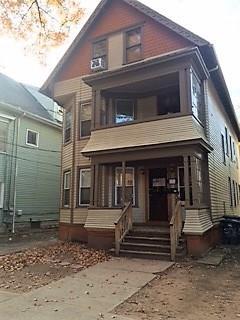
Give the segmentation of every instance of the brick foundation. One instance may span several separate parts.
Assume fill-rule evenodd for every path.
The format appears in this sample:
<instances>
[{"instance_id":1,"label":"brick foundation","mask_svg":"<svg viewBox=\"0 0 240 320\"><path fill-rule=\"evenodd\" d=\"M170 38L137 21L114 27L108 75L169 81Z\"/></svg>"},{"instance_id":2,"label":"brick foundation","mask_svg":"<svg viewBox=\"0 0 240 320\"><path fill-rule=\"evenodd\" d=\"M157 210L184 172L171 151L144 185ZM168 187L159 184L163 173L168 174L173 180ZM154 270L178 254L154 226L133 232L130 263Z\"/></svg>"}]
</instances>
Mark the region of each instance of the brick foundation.
<instances>
[{"instance_id":1,"label":"brick foundation","mask_svg":"<svg viewBox=\"0 0 240 320\"><path fill-rule=\"evenodd\" d=\"M201 256L211 248L215 247L218 243L220 243L221 238L220 229L219 225L216 225L202 235L185 235L185 237L187 241L187 247L188 255L195 257L197 257Z\"/></svg>"},{"instance_id":2,"label":"brick foundation","mask_svg":"<svg viewBox=\"0 0 240 320\"><path fill-rule=\"evenodd\" d=\"M101 230L103 231L97 230L88 230L88 246L91 247L99 249L108 249L112 248L115 240L115 235L114 230Z\"/></svg>"},{"instance_id":3,"label":"brick foundation","mask_svg":"<svg viewBox=\"0 0 240 320\"><path fill-rule=\"evenodd\" d=\"M85 229L83 225L81 225L73 224L75 225L69 224L60 223L59 228L59 239L63 241L74 241L87 242L88 240L88 234L86 229Z\"/></svg>"}]
</instances>

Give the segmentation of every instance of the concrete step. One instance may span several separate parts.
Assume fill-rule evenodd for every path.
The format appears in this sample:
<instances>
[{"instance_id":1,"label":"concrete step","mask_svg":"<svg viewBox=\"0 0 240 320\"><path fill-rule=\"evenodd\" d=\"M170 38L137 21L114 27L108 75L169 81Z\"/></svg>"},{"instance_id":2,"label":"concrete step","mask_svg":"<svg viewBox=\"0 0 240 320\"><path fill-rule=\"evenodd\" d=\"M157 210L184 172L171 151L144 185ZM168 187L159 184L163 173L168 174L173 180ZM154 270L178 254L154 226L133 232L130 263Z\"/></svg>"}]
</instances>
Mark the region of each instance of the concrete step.
<instances>
[{"instance_id":1,"label":"concrete step","mask_svg":"<svg viewBox=\"0 0 240 320\"><path fill-rule=\"evenodd\" d=\"M161 260L165 260L169 261L171 260L171 256L170 253L163 253L147 251L142 250L142 251L129 250L121 249L120 252L120 256L136 258L146 259Z\"/></svg>"}]
</instances>

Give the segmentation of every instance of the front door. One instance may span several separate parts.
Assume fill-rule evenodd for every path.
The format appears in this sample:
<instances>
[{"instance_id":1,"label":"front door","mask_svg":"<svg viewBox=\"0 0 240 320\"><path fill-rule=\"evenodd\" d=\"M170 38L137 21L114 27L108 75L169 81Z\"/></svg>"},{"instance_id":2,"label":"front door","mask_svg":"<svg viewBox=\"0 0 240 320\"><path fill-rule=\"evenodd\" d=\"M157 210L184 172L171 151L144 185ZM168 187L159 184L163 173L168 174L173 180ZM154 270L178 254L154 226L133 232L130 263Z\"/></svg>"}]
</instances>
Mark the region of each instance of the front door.
<instances>
[{"instance_id":1,"label":"front door","mask_svg":"<svg viewBox=\"0 0 240 320\"><path fill-rule=\"evenodd\" d=\"M149 174L149 220L152 221L168 221L168 209L167 186L167 169L165 168L160 168L156 169L150 169Z\"/></svg>"}]
</instances>

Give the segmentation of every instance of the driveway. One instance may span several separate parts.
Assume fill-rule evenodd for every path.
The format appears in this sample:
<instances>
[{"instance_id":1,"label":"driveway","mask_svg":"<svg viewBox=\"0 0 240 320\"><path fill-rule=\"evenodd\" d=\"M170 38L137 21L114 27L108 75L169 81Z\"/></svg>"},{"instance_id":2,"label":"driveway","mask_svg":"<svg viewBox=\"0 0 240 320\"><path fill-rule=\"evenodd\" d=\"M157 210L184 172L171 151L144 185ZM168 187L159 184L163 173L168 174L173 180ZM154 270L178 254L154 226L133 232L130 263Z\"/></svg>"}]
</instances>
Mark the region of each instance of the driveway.
<instances>
[{"instance_id":1,"label":"driveway","mask_svg":"<svg viewBox=\"0 0 240 320\"><path fill-rule=\"evenodd\" d=\"M5 320L67 320L65 319L78 320L109 319L129 320L131 319L110 313L115 307L130 297L149 282L155 278L156 274L163 272L172 266L171 262L147 260L118 258L114 258L109 261L101 263L73 275L52 283L50 285L37 289L25 294L13 294L4 291L0 291L0 311L1 317Z\"/></svg>"}]
</instances>

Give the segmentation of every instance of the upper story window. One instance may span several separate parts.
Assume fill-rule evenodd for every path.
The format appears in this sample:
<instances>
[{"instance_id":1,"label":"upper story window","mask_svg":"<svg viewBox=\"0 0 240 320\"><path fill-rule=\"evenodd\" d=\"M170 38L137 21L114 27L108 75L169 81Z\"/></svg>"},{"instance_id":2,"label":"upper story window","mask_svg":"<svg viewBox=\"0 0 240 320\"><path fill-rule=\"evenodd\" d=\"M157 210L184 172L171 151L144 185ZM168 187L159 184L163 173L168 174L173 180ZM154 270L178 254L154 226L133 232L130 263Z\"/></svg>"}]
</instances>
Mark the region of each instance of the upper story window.
<instances>
[{"instance_id":1,"label":"upper story window","mask_svg":"<svg viewBox=\"0 0 240 320\"><path fill-rule=\"evenodd\" d=\"M195 74L194 72L191 72L191 87L192 105L192 109L194 116L200 120L202 120L203 115L202 104L202 91L201 82Z\"/></svg>"},{"instance_id":2,"label":"upper story window","mask_svg":"<svg viewBox=\"0 0 240 320\"><path fill-rule=\"evenodd\" d=\"M225 145L224 136L225 135L221 134L221 138L222 148L223 162L223 164L227 165L226 164L226 160Z\"/></svg>"},{"instance_id":3,"label":"upper story window","mask_svg":"<svg viewBox=\"0 0 240 320\"><path fill-rule=\"evenodd\" d=\"M139 27L137 28L126 32L126 63L130 63L141 60L142 58L142 45L141 32L141 28Z\"/></svg>"},{"instance_id":4,"label":"upper story window","mask_svg":"<svg viewBox=\"0 0 240 320\"><path fill-rule=\"evenodd\" d=\"M174 87L165 88L164 90L160 90L160 91L157 97L157 114L160 115L164 115L169 114L176 113L180 112L180 98L179 87L177 86L178 87L172 86Z\"/></svg>"},{"instance_id":5,"label":"upper story window","mask_svg":"<svg viewBox=\"0 0 240 320\"><path fill-rule=\"evenodd\" d=\"M232 138L229 134L229 140L230 152L230 156L232 162L233 160L233 149L232 142Z\"/></svg>"},{"instance_id":6,"label":"upper story window","mask_svg":"<svg viewBox=\"0 0 240 320\"><path fill-rule=\"evenodd\" d=\"M86 137L90 136L91 132L91 102L87 103L85 103L80 105L80 137Z\"/></svg>"},{"instance_id":7,"label":"upper story window","mask_svg":"<svg viewBox=\"0 0 240 320\"><path fill-rule=\"evenodd\" d=\"M0 152L6 152L7 141L8 127L8 122L5 121L1 121L0 119Z\"/></svg>"},{"instance_id":8,"label":"upper story window","mask_svg":"<svg viewBox=\"0 0 240 320\"><path fill-rule=\"evenodd\" d=\"M72 124L72 113L71 111L67 111L65 114L64 129L64 143L67 143L71 141Z\"/></svg>"},{"instance_id":9,"label":"upper story window","mask_svg":"<svg viewBox=\"0 0 240 320\"><path fill-rule=\"evenodd\" d=\"M31 146L38 147L39 139L39 133L32 130L27 129L26 140L26 144Z\"/></svg>"},{"instance_id":10,"label":"upper story window","mask_svg":"<svg viewBox=\"0 0 240 320\"><path fill-rule=\"evenodd\" d=\"M134 120L134 100L130 99L117 99L115 102L115 123L122 123L129 122Z\"/></svg>"},{"instance_id":11,"label":"upper story window","mask_svg":"<svg viewBox=\"0 0 240 320\"><path fill-rule=\"evenodd\" d=\"M228 134L228 130L226 126L225 128L225 134L226 148L226 154L228 157L229 153L229 147Z\"/></svg>"},{"instance_id":12,"label":"upper story window","mask_svg":"<svg viewBox=\"0 0 240 320\"><path fill-rule=\"evenodd\" d=\"M102 39L102 40L97 41L93 43L93 54L92 59L101 59L102 61L103 67L102 69L106 69L107 67L107 41L106 39ZM102 68L96 68L96 70L98 70Z\"/></svg>"}]
</instances>

